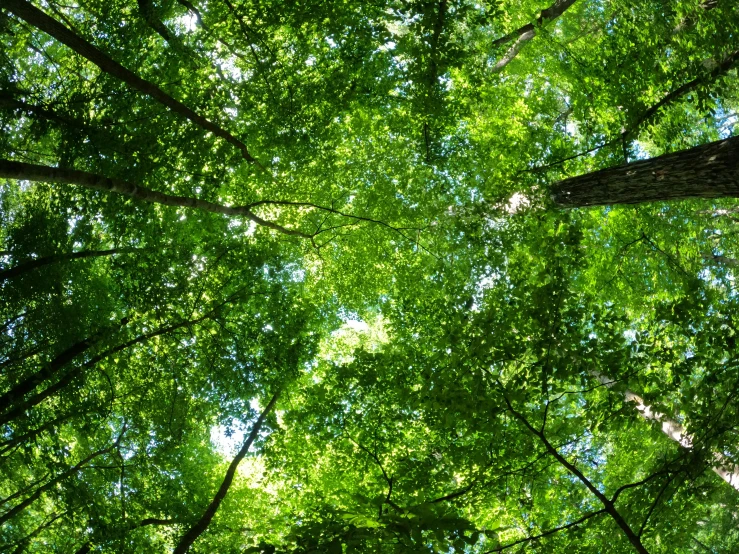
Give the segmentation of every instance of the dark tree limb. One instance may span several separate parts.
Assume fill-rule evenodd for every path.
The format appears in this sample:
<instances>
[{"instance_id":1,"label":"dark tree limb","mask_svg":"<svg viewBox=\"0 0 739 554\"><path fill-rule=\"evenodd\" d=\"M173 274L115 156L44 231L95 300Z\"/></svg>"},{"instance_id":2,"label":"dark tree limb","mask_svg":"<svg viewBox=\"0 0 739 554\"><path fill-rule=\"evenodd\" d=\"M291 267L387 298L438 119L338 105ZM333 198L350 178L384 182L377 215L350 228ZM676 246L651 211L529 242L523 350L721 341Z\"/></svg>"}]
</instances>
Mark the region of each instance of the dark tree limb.
<instances>
[{"instance_id":1,"label":"dark tree limb","mask_svg":"<svg viewBox=\"0 0 739 554\"><path fill-rule=\"evenodd\" d=\"M51 420L32 430L20 435L18 435L0 444L0 456L4 456L17 445L22 444L33 439L41 434L45 431L51 429L64 422L84 413L83 411L71 411L73 412L66 413Z\"/></svg>"},{"instance_id":2,"label":"dark tree limb","mask_svg":"<svg viewBox=\"0 0 739 554\"><path fill-rule=\"evenodd\" d=\"M374 452L360 443L356 441L351 437L347 435L350 441L356 445L361 450L370 456L380 469L385 480L388 486L388 492L384 502L399 511L403 511L391 498L393 486L393 478L388 475L378 455ZM380 516L382 516L382 507L380 507Z\"/></svg>"},{"instance_id":3,"label":"dark tree limb","mask_svg":"<svg viewBox=\"0 0 739 554\"><path fill-rule=\"evenodd\" d=\"M20 402L24 396L32 391L42 383L50 379L60 371L64 366L75 358L83 354L102 340L109 333L122 329L128 322L128 318L123 318L114 328L108 327L102 329L67 348L58 354L47 364L35 373L18 383L0 397L0 406L4 406L3 411L10 409Z\"/></svg>"},{"instance_id":4,"label":"dark tree limb","mask_svg":"<svg viewBox=\"0 0 739 554\"><path fill-rule=\"evenodd\" d=\"M274 200L262 200L244 206L232 207L190 197L184 197L162 193L123 180L110 178L77 170L57 168L0 159L0 176L13 179L70 184L96 190L123 195L144 202L195 209L231 216L243 217L259 225L289 236L294 236L312 241L317 236L328 229L319 229L314 234L288 228L258 216L251 208L263 205L276 205L308 208L334 214L360 222L372 223L389 229L399 234L404 238L419 245L427 251L417 240L407 236L403 231L421 229L405 227L395 227L383 221L346 213L336 209L311 203Z\"/></svg>"},{"instance_id":5,"label":"dark tree limb","mask_svg":"<svg viewBox=\"0 0 739 554\"><path fill-rule=\"evenodd\" d=\"M624 138L631 136L645 123L650 121L663 108L678 100L688 93L705 84L712 82L726 73L734 67L739 61L739 49L727 55L708 75L703 75L692 80L682 85L669 93L656 103L647 109L635 122L630 125L629 130L623 134Z\"/></svg>"},{"instance_id":6,"label":"dark tree limb","mask_svg":"<svg viewBox=\"0 0 739 554\"><path fill-rule=\"evenodd\" d=\"M126 181L108 178L78 170L57 168L24 163L7 160L0 160L0 177L15 179L78 185L89 189L119 194L145 202L197 209L225 215L245 217L259 225L272 229L284 234L310 239L314 236L296 230L292 230L272 222L263 219L254 213L248 207L229 207L194 198L171 195L155 191Z\"/></svg>"},{"instance_id":7,"label":"dark tree limb","mask_svg":"<svg viewBox=\"0 0 739 554\"><path fill-rule=\"evenodd\" d=\"M620 134L584 151L566 157L556 161L523 170L518 173L535 172L551 168L594 152L606 147L615 145L619 143L622 145L637 134L642 125L654 119L663 108L679 100L686 94L701 86L706 86L713 83L717 79L723 76L739 62L739 49L724 58L721 63L706 75L700 76L684 84L667 94L660 100L646 110Z\"/></svg>"},{"instance_id":8,"label":"dark tree limb","mask_svg":"<svg viewBox=\"0 0 739 554\"><path fill-rule=\"evenodd\" d=\"M177 520L154 518L146 518L137 523L129 523L123 528L124 532L128 532L142 527L151 526L165 526L176 525L182 523L181 521ZM88 554L98 542L94 540L89 540L74 552L77 554Z\"/></svg>"},{"instance_id":9,"label":"dark tree limb","mask_svg":"<svg viewBox=\"0 0 739 554\"><path fill-rule=\"evenodd\" d=\"M136 90L153 98L173 111L186 118L203 129L212 133L240 150L244 159L264 169L258 161L251 156L245 144L230 133L194 111L181 102L170 96L154 84L143 79L118 63L91 44L48 15L25 0L3 0L2 7L17 17L51 36L97 66L106 73L121 80Z\"/></svg>"},{"instance_id":10,"label":"dark tree limb","mask_svg":"<svg viewBox=\"0 0 739 554\"><path fill-rule=\"evenodd\" d=\"M0 91L0 109L20 110L27 113L40 116L44 119L68 126L78 127L82 127L82 125L65 118L52 111L40 106L29 104L20 100L12 94L6 91Z\"/></svg>"},{"instance_id":11,"label":"dark tree limb","mask_svg":"<svg viewBox=\"0 0 739 554\"><path fill-rule=\"evenodd\" d=\"M521 539L495 548L482 554L491 554L503 551L525 543L535 541L559 532L570 529L579 525L590 519L608 513L604 508L595 512L590 513L570 523L550 529L539 534Z\"/></svg>"},{"instance_id":12,"label":"dark tree limb","mask_svg":"<svg viewBox=\"0 0 739 554\"><path fill-rule=\"evenodd\" d=\"M14 493L0 500L0 506L1 506L13 500L26 494L40 483L46 480L49 475L48 471L40 478L34 481L29 484L18 490Z\"/></svg>"},{"instance_id":13,"label":"dark tree limb","mask_svg":"<svg viewBox=\"0 0 739 554\"><path fill-rule=\"evenodd\" d=\"M143 18L152 29L158 34L171 46L177 48L179 45L162 21L156 17L152 0L137 0L139 11Z\"/></svg>"},{"instance_id":14,"label":"dark tree limb","mask_svg":"<svg viewBox=\"0 0 739 554\"><path fill-rule=\"evenodd\" d=\"M44 493L54 487L59 483L78 472L81 468L94 459L113 450L121 441L126 429L125 426L114 444L106 448L94 452L79 462L75 465L57 476L36 490L33 494L29 496L0 517L0 525L4 524L11 519L24 510L34 502Z\"/></svg>"},{"instance_id":15,"label":"dark tree limb","mask_svg":"<svg viewBox=\"0 0 739 554\"><path fill-rule=\"evenodd\" d=\"M37 536L59 519L67 514L71 510L68 510L59 514L52 514L49 520L48 520L42 524L33 531L15 543L16 547L12 554L20 554L25 551L33 538Z\"/></svg>"},{"instance_id":16,"label":"dark tree limb","mask_svg":"<svg viewBox=\"0 0 739 554\"><path fill-rule=\"evenodd\" d=\"M203 20L202 15L198 8L195 7L192 3L187 0L177 0L179 4L183 6L195 16L199 26L206 30L209 30Z\"/></svg>"},{"instance_id":17,"label":"dark tree limb","mask_svg":"<svg viewBox=\"0 0 739 554\"><path fill-rule=\"evenodd\" d=\"M202 533L206 531L223 500L226 496L232 483L238 466L248 452L252 444L258 435L265 420L274 407L280 395L279 389L272 397L267 405L259 416L246 440L237 454L230 464L225 476L215 496L200 518L182 537L174 550L174 554L185 554Z\"/></svg>"},{"instance_id":18,"label":"dark tree limb","mask_svg":"<svg viewBox=\"0 0 739 554\"><path fill-rule=\"evenodd\" d=\"M116 248L104 250L92 250L61 254L52 255L27 261L10 268L4 270L0 270L0 282L8 279L13 278L37 268L47 265L79 259L109 256L140 251L142 249L136 248Z\"/></svg>"},{"instance_id":19,"label":"dark tree limb","mask_svg":"<svg viewBox=\"0 0 739 554\"><path fill-rule=\"evenodd\" d=\"M570 462L563 456L559 452L549 441L543 432L534 427L521 413L515 410L505 394L502 395L510 413L517 419L535 436L536 436L546 449L558 462L581 482L604 506L604 510L613 519L637 552L641 554L648 554L648 552L642 543L640 538L632 529L620 513L615 507L614 500L608 499L575 465Z\"/></svg>"},{"instance_id":20,"label":"dark tree limb","mask_svg":"<svg viewBox=\"0 0 739 554\"><path fill-rule=\"evenodd\" d=\"M157 329L149 333L142 334L122 344L106 350L92 358L84 364L74 367L65 373L57 382L22 402L18 402L9 410L0 416L0 425L7 423L23 415L29 409L39 404L47 398L67 386L80 375L107 357L155 337L167 334L178 329L199 323L214 316L221 307L232 300L234 296L221 303L211 310L200 317Z\"/></svg>"}]
</instances>

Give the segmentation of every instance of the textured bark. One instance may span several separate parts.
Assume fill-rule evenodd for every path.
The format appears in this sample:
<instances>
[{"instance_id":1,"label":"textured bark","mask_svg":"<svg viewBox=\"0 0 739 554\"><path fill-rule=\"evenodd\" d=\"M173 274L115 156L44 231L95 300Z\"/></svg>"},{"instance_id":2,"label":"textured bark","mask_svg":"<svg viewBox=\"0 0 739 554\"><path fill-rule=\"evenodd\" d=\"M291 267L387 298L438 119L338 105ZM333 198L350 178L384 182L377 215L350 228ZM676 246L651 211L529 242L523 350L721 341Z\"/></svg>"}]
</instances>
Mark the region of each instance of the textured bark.
<instances>
[{"instance_id":1,"label":"textured bark","mask_svg":"<svg viewBox=\"0 0 739 554\"><path fill-rule=\"evenodd\" d=\"M125 181L114 179L77 170L57 168L24 163L0 159L0 176L12 179L69 184L85 187L89 189L124 195L141 201L171 206L176 206L202 210L223 215L244 217L260 225L277 231L283 234L311 239L312 235L289 229L261 218L251 211L250 206L234 207L225 206L207 201L194 198L165 194Z\"/></svg>"},{"instance_id":2,"label":"textured bark","mask_svg":"<svg viewBox=\"0 0 739 554\"><path fill-rule=\"evenodd\" d=\"M693 449L693 438L689 435L681 424L660 413L653 411L650 406L645 404L643 399L628 389L622 393L626 401L634 403L637 410L643 418L660 423L662 432L686 449ZM716 464L712 470L734 488L739 491L739 467L727 460L719 453L712 454ZM596 371L590 371L590 374L606 387L610 388L617 382Z\"/></svg>"},{"instance_id":3,"label":"textured bark","mask_svg":"<svg viewBox=\"0 0 739 554\"><path fill-rule=\"evenodd\" d=\"M235 457L232 461L226 473L225 477L212 501L201 517L183 536L174 551L174 554L185 554L201 534L206 531L211 521L215 515L221 503L227 494L234 478L238 465L246 455L249 449L256 438L268 414L271 412L279 397L280 391L278 390L272 397L268 404L259 416L252 429L248 437Z\"/></svg>"},{"instance_id":4,"label":"textured bark","mask_svg":"<svg viewBox=\"0 0 739 554\"><path fill-rule=\"evenodd\" d=\"M685 150L583 175L558 182L552 187L552 199L558 208L573 208L614 204L632 204L653 201L681 200L688 198L706 198L739 197L739 136Z\"/></svg>"},{"instance_id":5,"label":"textured bark","mask_svg":"<svg viewBox=\"0 0 739 554\"><path fill-rule=\"evenodd\" d=\"M48 34L97 66L106 73L121 80L133 88L153 98L173 111L181 115L202 128L225 140L240 150L245 160L259 164L249 153L246 145L227 131L197 113L179 101L170 96L154 84L143 79L126 68L80 37L63 25L25 0L3 0L2 7L17 17L40 30Z\"/></svg>"},{"instance_id":6,"label":"textured bark","mask_svg":"<svg viewBox=\"0 0 739 554\"><path fill-rule=\"evenodd\" d=\"M537 29L562 15L576 0L557 0L555 3L542 11L534 23L529 23L498 39L493 42L494 47L500 46L514 41L514 43L500 60L496 64L492 69L495 72L499 72L514 59L524 44L534 38Z\"/></svg>"}]
</instances>

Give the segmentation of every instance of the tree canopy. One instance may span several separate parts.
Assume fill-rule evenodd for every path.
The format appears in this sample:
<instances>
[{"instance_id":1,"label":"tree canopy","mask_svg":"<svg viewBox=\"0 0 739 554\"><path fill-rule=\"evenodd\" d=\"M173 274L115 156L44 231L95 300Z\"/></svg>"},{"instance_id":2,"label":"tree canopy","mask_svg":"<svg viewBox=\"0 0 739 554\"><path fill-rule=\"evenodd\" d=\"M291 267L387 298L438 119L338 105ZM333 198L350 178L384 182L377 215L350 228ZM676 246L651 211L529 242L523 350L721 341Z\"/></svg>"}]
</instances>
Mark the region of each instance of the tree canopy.
<instances>
[{"instance_id":1,"label":"tree canopy","mask_svg":"<svg viewBox=\"0 0 739 554\"><path fill-rule=\"evenodd\" d=\"M739 263L739 80L739 11L732 0L292 0L0 0L0 551L70 553L199 552L281 554L562 552L730 553L739 551L739 298L734 284Z\"/></svg>"}]
</instances>

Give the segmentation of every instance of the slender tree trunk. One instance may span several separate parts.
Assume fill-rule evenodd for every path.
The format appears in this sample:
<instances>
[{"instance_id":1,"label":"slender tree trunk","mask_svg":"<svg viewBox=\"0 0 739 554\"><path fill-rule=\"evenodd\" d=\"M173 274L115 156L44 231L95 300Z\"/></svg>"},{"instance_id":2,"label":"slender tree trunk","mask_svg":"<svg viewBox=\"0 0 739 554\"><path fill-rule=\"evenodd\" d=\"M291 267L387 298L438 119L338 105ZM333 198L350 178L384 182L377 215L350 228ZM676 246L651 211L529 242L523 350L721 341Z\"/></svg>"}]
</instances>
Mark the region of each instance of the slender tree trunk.
<instances>
[{"instance_id":1,"label":"slender tree trunk","mask_svg":"<svg viewBox=\"0 0 739 554\"><path fill-rule=\"evenodd\" d=\"M263 202L258 202L248 206L230 207L195 198L178 196L162 193L125 181L114 179L77 170L57 168L0 159L0 177L13 179L70 184L84 187L89 189L124 195L141 201L171 206L179 206L232 216L244 217L256 223L284 234L303 238L312 239L311 235L296 230L288 229L275 223L265 220L258 216L250 208Z\"/></svg>"},{"instance_id":2,"label":"slender tree trunk","mask_svg":"<svg viewBox=\"0 0 739 554\"><path fill-rule=\"evenodd\" d=\"M1 7L36 28L48 34L97 66L106 73L121 80L133 88L153 98L173 111L183 116L203 129L211 132L239 149L246 160L253 163L259 164L249 153L246 145L230 133L194 111L179 101L169 95L152 83L143 79L118 63L91 44L51 17L25 0L3 0Z\"/></svg>"},{"instance_id":3,"label":"slender tree trunk","mask_svg":"<svg viewBox=\"0 0 739 554\"><path fill-rule=\"evenodd\" d=\"M21 263L13 267L0 271L0 282L23 274L37 268L56 263L64 262L77 259L81 259L93 257L101 257L134 252L140 250L136 248L113 248L115 249L101 250L83 251L65 254L60 254L48 256Z\"/></svg>"},{"instance_id":4,"label":"slender tree trunk","mask_svg":"<svg viewBox=\"0 0 739 554\"><path fill-rule=\"evenodd\" d=\"M183 536L174 551L174 554L185 554L201 534L206 531L211 521L215 515L221 503L227 494L234 478L238 465L246 455L249 449L256 438L267 416L272 410L278 399L280 394L280 389L271 397L271 399L256 421L248 437L235 457L232 461L226 473L225 477L212 501L206 509L201 517Z\"/></svg>"},{"instance_id":5,"label":"slender tree trunk","mask_svg":"<svg viewBox=\"0 0 739 554\"><path fill-rule=\"evenodd\" d=\"M99 450L91 454L78 463L39 488L31 495L0 517L0 526L11 519L24 510L39 498L43 493L52 488L62 481L75 474L85 465L94 459L112 450L117 444L117 443L105 449Z\"/></svg>"},{"instance_id":6,"label":"slender tree trunk","mask_svg":"<svg viewBox=\"0 0 739 554\"><path fill-rule=\"evenodd\" d=\"M686 449L693 449L694 439L687 433L682 425L660 413L653 411L650 406L645 404L643 399L628 389L623 392L625 400L633 403L643 418L661 423L661 431ZM711 469L739 492L739 467L727 460L719 453L714 453L713 457L717 465ZM594 370L589 373L606 387L610 388L617 382Z\"/></svg>"},{"instance_id":7,"label":"slender tree trunk","mask_svg":"<svg viewBox=\"0 0 739 554\"><path fill-rule=\"evenodd\" d=\"M494 41L492 46L498 46L513 42L513 44L506 53L495 65L492 69L495 72L499 72L515 58L524 44L533 39L536 34L536 30L551 21L557 18L572 5L574 4L576 0L556 0L552 5L542 11L534 23L530 23L521 27L510 33Z\"/></svg>"},{"instance_id":8,"label":"slender tree trunk","mask_svg":"<svg viewBox=\"0 0 739 554\"><path fill-rule=\"evenodd\" d=\"M112 328L106 328L85 339L74 344L60 353L52 360L41 369L14 386L0 397L0 405L5 407L3 411L12 407L16 404L21 401L24 396L32 391L42 383L48 380L58 373L65 365L75 358L81 355L98 343L102 338L110 332ZM123 318L118 325L113 330L121 330L128 322L128 318Z\"/></svg>"},{"instance_id":9,"label":"slender tree trunk","mask_svg":"<svg viewBox=\"0 0 739 554\"><path fill-rule=\"evenodd\" d=\"M562 208L574 208L615 204L632 204L653 201L681 200L688 198L708 198L739 197L739 137L733 137L686 150L603 170L560 181L552 187L552 196L555 206Z\"/></svg>"}]
</instances>

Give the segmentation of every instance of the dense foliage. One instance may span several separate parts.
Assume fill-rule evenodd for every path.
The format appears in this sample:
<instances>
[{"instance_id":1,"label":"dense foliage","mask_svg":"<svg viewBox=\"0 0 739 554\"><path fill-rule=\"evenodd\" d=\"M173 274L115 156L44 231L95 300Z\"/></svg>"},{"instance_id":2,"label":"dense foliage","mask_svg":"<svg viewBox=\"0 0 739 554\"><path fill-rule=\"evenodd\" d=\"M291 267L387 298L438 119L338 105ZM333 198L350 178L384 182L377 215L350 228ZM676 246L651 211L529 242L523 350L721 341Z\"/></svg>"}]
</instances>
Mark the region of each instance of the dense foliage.
<instances>
[{"instance_id":1,"label":"dense foliage","mask_svg":"<svg viewBox=\"0 0 739 554\"><path fill-rule=\"evenodd\" d=\"M78 0L0 0L0 540L1 552L445 553L540 552L739 552L739 300L734 286L739 257L737 201L718 198L561 209L549 197L554 184L571 177L728 138L739 120L739 13L733 0L497 0Z\"/></svg>"}]
</instances>

